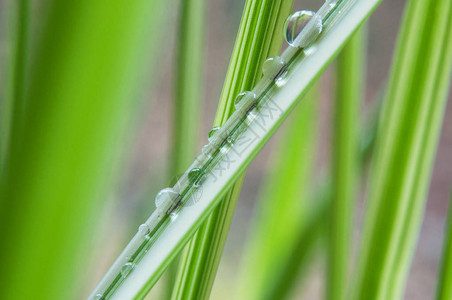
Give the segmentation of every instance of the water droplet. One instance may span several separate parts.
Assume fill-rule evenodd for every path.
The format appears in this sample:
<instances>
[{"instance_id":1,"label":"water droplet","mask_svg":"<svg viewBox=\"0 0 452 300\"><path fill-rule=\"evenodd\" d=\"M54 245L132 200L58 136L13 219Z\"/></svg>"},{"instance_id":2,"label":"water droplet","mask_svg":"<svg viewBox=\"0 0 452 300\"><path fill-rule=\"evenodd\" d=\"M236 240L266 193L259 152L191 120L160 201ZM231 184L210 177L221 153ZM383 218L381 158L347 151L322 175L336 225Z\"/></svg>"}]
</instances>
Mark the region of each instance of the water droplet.
<instances>
[{"instance_id":1,"label":"water droplet","mask_svg":"<svg viewBox=\"0 0 452 300\"><path fill-rule=\"evenodd\" d=\"M311 11L302 10L294 13L289 16L286 21L284 25L284 35L285 39L290 46L301 48L305 48L311 45L315 41L322 30L322 21L320 17ZM311 24L311 18L314 21ZM298 35L303 32L302 36ZM308 30L303 30L306 28Z\"/></svg>"},{"instance_id":2,"label":"water droplet","mask_svg":"<svg viewBox=\"0 0 452 300\"><path fill-rule=\"evenodd\" d=\"M157 195L155 199L155 204L157 208L158 208L167 203L171 203L172 204L176 203L180 195L174 189L170 188L164 188L166 189L162 189Z\"/></svg>"},{"instance_id":3,"label":"water droplet","mask_svg":"<svg viewBox=\"0 0 452 300\"><path fill-rule=\"evenodd\" d=\"M202 148L202 152L205 156L209 158L212 157L211 150L211 145L207 144L208 145L204 145Z\"/></svg>"},{"instance_id":4,"label":"water droplet","mask_svg":"<svg viewBox=\"0 0 452 300\"><path fill-rule=\"evenodd\" d=\"M264 62L263 67L263 71L264 77L267 77L273 79L278 86L281 86L286 82L286 78L287 72L286 64L281 57L277 56L268 59Z\"/></svg>"},{"instance_id":5,"label":"water droplet","mask_svg":"<svg viewBox=\"0 0 452 300\"><path fill-rule=\"evenodd\" d=\"M190 183L194 185L195 187L199 187L205 174L204 173L200 168L195 168L191 170L190 170L188 174L188 178Z\"/></svg>"},{"instance_id":6,"label":"water droplet","mask_svg":"<svg viewBox=\"0 0 452 300\"><path fill-rule=\"evenodd\" d=\"M101 294L96 294L94 297L94 299L98 300L103 299L103 295Z\"/></svg>"},{"instance_id":7,"label":"water droplet","mask_svg":"<svg viewBox=\"0 0 452 300\"><path fill-rule=\"evenodd\" d=\"M179 213L174 212L173 211L170 215L171 220L173 221L177 218L178 214Z\"/></svg>"},{"instance_id":8,"label":"water droplet","mask_svg":"<svg viewBox=\"0 0 452 300\"><path fill-rule=\"evenodd\" d=\"M241 107L250 101L254 101L256 100L256 96L253 92L249 91L245 91L237 95L234 102L235 108L237 109ZM254 100L251 100L252 99Z\"/></svg>"},{"instance_id":9,"label":"water droplet","mask_svg":"<svg viewBox=\"0 0 452 300\"><path fill-rule=\"evenodd\" d=\"M274 56L267 59L264 63L262 69L263 67L263 75L266 77L273 77L277 75L285 66L286 65L282 58L278 56Z\"/></svg>"},{"instance_id":10,"label":"water droplet","mask_svg":"<svg viewBox=\"0 0 452 300\"><path fill-rule=\"evenodd\" d=\"M330 7L330 8L334 8L337 4L337 0L326 0L326 1Z\"/></svg>"},{"instance_id":11,"label":"water droplet","mask_svg":"<svg viewBox=\"0 0 452 300\"><path fill-rule=\"evenodd\" d=\"M149 226L148 225L144 223L139 226L138 231L143 235L148 235L150 232L151 231Z\"/></svg>"},{"instance_id":12,"label":"water droplet","mask_svg":"<svg viewBox=\"0 0 452 300\"><path fill-rule=\"evenodd\" d=\"M216 134L221 127L214 127L209 131L208 136L209 143L213 138L214 138L215 132Z\"/></svg>"},{"instance_id":13,"label":"water droplet","mask_svg":"<svg viewBox=\"0 0 452 300\"><path fill-rule=\"evenodd\" d=\"M122 277L127 277L132 270L134 269L135 265L132 263L128 263L124 264L121 268L121 273Z\"/></svg>"}]
</instances>

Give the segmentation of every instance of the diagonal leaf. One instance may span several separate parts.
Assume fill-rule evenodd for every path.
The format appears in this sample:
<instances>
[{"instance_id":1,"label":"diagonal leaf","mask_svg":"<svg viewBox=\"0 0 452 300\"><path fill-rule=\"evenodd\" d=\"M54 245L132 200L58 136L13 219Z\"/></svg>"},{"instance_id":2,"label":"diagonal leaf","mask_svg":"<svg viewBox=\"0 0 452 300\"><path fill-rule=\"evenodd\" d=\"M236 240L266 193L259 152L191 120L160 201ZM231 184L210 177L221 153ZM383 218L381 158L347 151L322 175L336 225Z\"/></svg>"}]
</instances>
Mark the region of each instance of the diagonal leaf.
<instances>
[{"instance_id":1,"label":"diagonal leaf","mask_svg":"<svg viewBox=\"0 0 452 300\"><path fill-rule=\"evenodd\" d=\"M171 219L169 213L172 206L180 202L166 201L162 202L160 207L147 221L152 229L151 235L137 234L106 275L101 283L93 293L100 291L112 282L117 279L121 282L112 298L117 299L139 298L144 297L171 261L188 241L218 203L222 197L239 177L293 108L299 98L326 67L346 41L366 19L381 1L375 0L361 0L353 1L341 0L335 5L325 4L324 9L326 23L323 24L323 30L316 42L306 53L301 49L289 48L282 56L289 62L287 79L282 84L277 86L275 81L269 78L263 79L262 84L269 82L271 89L259 94L267 99L264 103L277 105L278 109L281 113L271 118L267 118L264 112L271 107L261 107L258 112L249 115L252 121L246 124L240 132L240 139L251 140L245 149L239 149L240 145L232 144L229 153L240 153L232 159L223 155L214 165L218 166L227 163L227 169L209 170L210 175L205 177L202 186L202 194L189 194L188 198L182 198L192 205L184 205ZM307 42L308 38L317 37L312 32L318 32L318 18L313 18L306 28L305 35L300 35L296 42ZM133 271L124 273L118 271L123 267L129 268L127 256L133 250L132 254L140 255L140 259L133 267ZM241 120L243 111L239 111L227 121ZM209 147L214 147L213 142ZM265 119L265 126L262 125Z\"/></svg>"}]
</instances>

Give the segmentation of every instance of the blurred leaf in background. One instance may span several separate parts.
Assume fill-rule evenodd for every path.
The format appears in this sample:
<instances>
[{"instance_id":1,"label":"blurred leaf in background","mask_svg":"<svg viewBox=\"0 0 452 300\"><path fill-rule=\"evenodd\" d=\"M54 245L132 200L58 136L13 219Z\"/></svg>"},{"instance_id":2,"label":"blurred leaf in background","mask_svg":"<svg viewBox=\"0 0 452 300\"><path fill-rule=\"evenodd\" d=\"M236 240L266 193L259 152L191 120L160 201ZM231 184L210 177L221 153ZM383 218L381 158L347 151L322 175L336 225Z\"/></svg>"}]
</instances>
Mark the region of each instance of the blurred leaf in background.
<instances>
[{"instance_id":1,"label":"blurred leaf in background","mask_svg":"<svg viewBox=\"0 0 452 300\"><path fill-rule=\"evenodd\" d=\"M319 84L313 86L296 109L290 121L290 126L285 134L283 139L273 153L271 170L262 186L257 206L255 210L241 267L239 299L281 299L290 292L279 279L287 276L287 263L293 258L292 254L298 240L296 237L302 236L306 230L309 218L321 203L311 202L312 197L313 175L318 133L318 96ZM313 236L313 240L304 240L305 245L315 245L317 237ZM297 277L296 269L289 277ZM302 252L297 253L301 256Z\"/></svg>"},{"instance_id":2,"label":"blurred leaf in background","mask_svg":"<svg viewBox=\"0 0 452 300\"><path fill-rule=\"evenodd\" d=\"M128 125L145 80L145 74L151 60L156 58L150 51L153 39L158 34L157 25L161 17L159 1L135 1L133 6L127 1L89 1L85 0L69 1L46 0L40 3L41 11L36 16L42 28L34 38L35 42L29 50L31 59L28 88L18 83L24 102L23 110L15 108L22 105L16 96L12 96L13 113L10 131L10 144L6 158L6 166L1 183L0 227L3 244L0 251L6 273L2 271L0 299L79 299L83 290L80 285L83 274L87 270L92 246L92 237L96 235L99 214L103 203L112 191L112 182L118 174L118 155L123 148ZM16 60L25 61L25 54L21 47L16 47L14 55ZM30 22L20 19L14 22L25 25ZM25 1L20 1L21 5L30 5Z\"/></svg>"},{"instance_id":3,"label":"blurred leaf in background","mask_svg":"<svg viewBox=\"0 0 452 300\"><path fill-rule=\"evenodd\" d=\"M365 80L364 72L365 62L365 31L360 29L350 40L341 52L337 60L335 97L332 127L332 142L331 146L332 158L331 165L332 196L329 217L330 224L329 229L329 236L327 280L327 298L331 300L347 300L347 292L351 251L353 243L353 231L355 216L354 212L360 184L359 180L360 160L359 154L361 141L359 134L360 114L364 91L362 87Z\"/></svg>"},{"instance_id":4,"label":"blurred leaf in background","mask_svg":"<svg viewBox=\"0 0 452 300\"><path fill-rule=\"evenodd\" d=\"M431 179L431 172L435 156L449 88L452 57L452 2L447 0L431 1L410 1L407 4L395 54L377 138L376 150L371 173L368 204L362 241L361 256L354 286L354 299L400 299L403 294L407 276L409 271L423 217L427 193Z\"/></svg>"}]
</instances>

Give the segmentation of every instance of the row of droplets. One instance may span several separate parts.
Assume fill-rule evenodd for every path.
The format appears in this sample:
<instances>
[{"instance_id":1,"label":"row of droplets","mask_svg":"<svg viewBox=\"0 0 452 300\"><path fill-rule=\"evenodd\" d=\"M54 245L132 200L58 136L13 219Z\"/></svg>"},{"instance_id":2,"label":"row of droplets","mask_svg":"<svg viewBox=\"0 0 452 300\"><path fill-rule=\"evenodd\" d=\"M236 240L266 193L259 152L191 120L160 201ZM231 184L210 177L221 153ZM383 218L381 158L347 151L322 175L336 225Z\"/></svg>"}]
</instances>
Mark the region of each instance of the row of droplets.
<instances>
[{"instance_id":1,"label":"row of droplets","mask_svg":"<svg viewBox=\"0 0 452 300\"><path fill-rule=\"evenodd\" d=\"M170 216L170 220L177 217L177 212L183 205L183 198L188 198L190 190L199 188L207 176L208 172L219 159L228 152L243 129L249 126L257 116L256 107L259 98L255 92L251 91L239 93L234 102L236 111L222 127L214 127L208 134L208 144L203 147L201 153L189 169L178 181L173 187L162 189L155 197L156 210L147 221L139 226L138 232L123 252L118 260L124 257L125 261L111 279L105 282L108 290L114 283L121 284L122 280L116 280L118 276L124 280L132 271L138 262L150 247L149 242L156 231L155 228L162 224L166 216ZM311 11L301 10L290 15L284 25L284 37L287 43L294 49L303 49L306 55L306 49L312 45L321 33L323 28L322 15L318 13L324 9L324 4L317 14ZM275 56L266 60L263 65L263 78L268 82L274 82L278 88L285 84L288 71L288 64L281 56ZM338 0L326 1L327 9L332 10L337 4ZM105 288L101 293L94 294L94 299L106 299ZM141 255L136 255L138 250L142 251ZM106 276L113 270L114 266L109 271ZM102 281L98 288L102 288ZM242 130L239 130L243 122ZM294 55L294 53L285 56Z\"/></svg>"},{"instance_id":2,"label":"row of droplets","mask_svg":"<svg viewBox=\"0 0 452 300\"><path fill-rule=\"evenodd\" d=\"M305 10L301 10L290 15L287 19L284 25L284 37L286 41L290 46L298 48L306 48L312 45L322 31L322 18L314 12ZM280 87L286 82L287 68L287 64L279 55L266 60L263 65L263 74L264 78L272 79ZM155 199L156 208L163 207L163 204L168 202L175 203L181 198L180 193L173 188L165 188L158 193ZM237 95L234 104L236 111L246 105L251 106L258 98L255 92L250 91L246 91ZM188 179L194 187L199 187L203 180L203 177L206 175L202 168L196 167L188 171ZM234 140L230 136L226 136L226 142L221 145L221 153L226 154L229 148L227 144L233 144ZM220 127L213 127L208 135L208 141L212 143L220 130ZM300 34L306 26L313 19L312 28L304 35L300 37ZM209 144L202 147L202 152L210 157ZM248 111L248 118L250 122L256 118L252 111ZM330 8L334 8L338 0L327 1ZM140 227L145 225L143 223Z\"/></svg>"},{"instance_id":3,"label":"row of droplets","mask_svg":"<svg viewBox=\"0 0 452 300\"><path fill-rule=\"evenodd\" d=\"M322 19L313 12L305 10L301 10L290 15L287 19L284 25L284 37L286 41L290 46L298 48L308 48L317 38L322 30ZM274 56L265 61L262 68L264 78L272 79L279 88L286 83L286 76L288 72L286 62L279 56ZM158 193L155 199L155 204L157 208L162 207L164 203L169 202L174 203L180 198L180 194L173 188L165 188ZM234 101L235 110L237 110L246 105L251 106L258 98L255 92L250 91L246 91L237 95ZM206 175L201 168L197 167L188 171L188 178L191 184L195 187L199 187ZM315 22L312 31L311 29L304 39L297 41L297 38L312 18ZM226 154L229 149L228 144L232 145L234 141L230 136L226 136L226 142L221 145L221 153ZM219 127L213 127L208 134L208 141L213 142L221 128ZM249 124L255 119L254 111L247 111L247 118ZM202 152L210 157L209 144L202 147ZM329 5L333 8L337 1L329 1Z\"/></svg>"}]
</instances>

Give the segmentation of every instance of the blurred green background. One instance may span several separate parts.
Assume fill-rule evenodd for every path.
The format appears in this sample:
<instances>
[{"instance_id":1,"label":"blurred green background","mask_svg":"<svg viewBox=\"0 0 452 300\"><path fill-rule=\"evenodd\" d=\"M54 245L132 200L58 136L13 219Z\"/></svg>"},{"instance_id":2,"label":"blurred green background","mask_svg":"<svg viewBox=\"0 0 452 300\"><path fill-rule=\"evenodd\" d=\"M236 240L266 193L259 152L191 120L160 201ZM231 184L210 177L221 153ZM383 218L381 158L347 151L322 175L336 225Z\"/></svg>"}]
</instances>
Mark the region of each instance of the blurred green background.
<instances>
[{"instance_id":1,"label":"blurred green background","mask_svg":"<svg viewBox=\"0 0 452 300\"><path fill-rule=\"evenodd\" d=\"M84 273L82 289L72 291L77 298L88 295L98 282L117 255L135 231L137 226L152 213L154 206L154 196L160 189L169 185L174 174L169 174L169 162L171 150L172 102L174 81L176 77L174 51L177 35L178 1L169 1L163 12L163 17L159 22L160 34L153 38L152 32L141 35L154 40L153 45L146 45L133 57L133 61L143 62L142 74L130 77L142 82L135 83L138 88L132 91L125 90L124 101L136 101L132 111L124 115L118 111L115 123L127 122L127 132L118 147L114 164L119 170L120 177L105 188L103 204L98 206L95 215L100 220L99 227L92 231L90 246L92 251L88 253L83 267ZM413 265L408 280L405 299L433 299L437 282L437 274L443 238L443 228L446 217L452 179L452 105L449 100L435 164L426 213ZM207 134L213 121L245 0L212 0L208 2L204 60L204 86L202 103L199 147L207 142ZM263 177L273 171L272 150L281 138L280 134L289 129L284 125L254 161L248 169L212 294L212 299L229 299L230 293L237 285L235 274L239 271L243 250L247 237L244 233L248 228ZM366 104L363 108L364 119L368 117L373 103L370 99L376 99L387 78L399 24L405 0L384 1L370 19L368 33L368 53L366 87ZM322 77L320 98L319 141L315 170L320 174L326 170L331 154L330 140L332 93L332 71L330 67ZM294 293L298 296L304 295L308 299L322 299L324 292L324 261L316 255L316 263ZM294 10L306 9L317 10L322 1L305 0L294 0ZM358 217L355 229L356 237L360 231L363 213L363 200L357 204ZM0 50L2 55L7 55L10 48L7 37L2 35ZM37 21L45 10L35 4L32 11ZM31 40L40 33L40 24L32 24ZM159 295L161 286L157 285L149 297ZM1 80L5 83L5 72L3 67L0 72ZM5 11L6 1L0 1L1 11ZM143 22L145 27L151 22ZM74 19L73 26L78 24Z\"/></svg>"}]
</instances>

